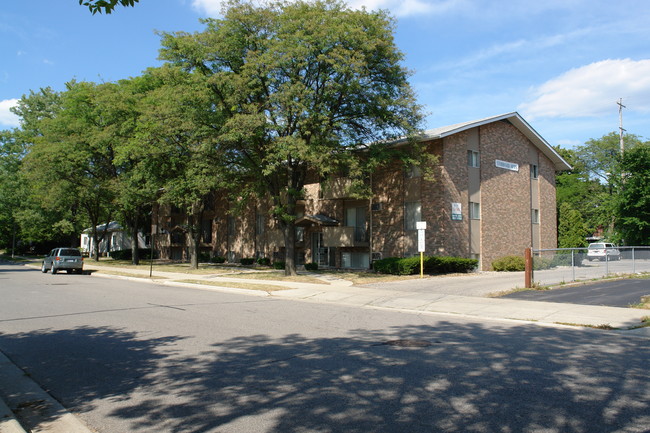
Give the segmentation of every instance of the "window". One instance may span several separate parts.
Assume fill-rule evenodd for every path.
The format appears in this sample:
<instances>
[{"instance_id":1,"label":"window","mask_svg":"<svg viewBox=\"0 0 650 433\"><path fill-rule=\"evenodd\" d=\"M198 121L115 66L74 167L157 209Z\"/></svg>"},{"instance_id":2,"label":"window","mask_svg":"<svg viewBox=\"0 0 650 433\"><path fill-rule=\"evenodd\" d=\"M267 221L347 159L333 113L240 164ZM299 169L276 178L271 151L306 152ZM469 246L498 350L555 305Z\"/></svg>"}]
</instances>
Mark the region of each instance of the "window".
<instances>
[{"instance_id":1,"label":"window","mask_svg":"<svg viewBox=\"0 0 650 433\"><path fill-rule=\"evenodd\" d=\"M468 166L478 168L480 165L479 152L471 150L468 150L467 156L468 158Z\"/></svg>"},{"instance_id":2,"label":"window","mask_svg":"<svg viewBox=\"0 0 650 433\"><path fill-rule=\"evenodd\" d=\"M538 169L538 165L534 164L531 164L530 166L531 178L534 179L538 179L538 174L539 176Z\"/></svg>"},{"instance_id":3,"label":"window","mask_svg":"<svg viewBox=\"0 0 650 433\"><path fill-rule=\"evenodd\" d=\"M540 219L539 216L539 209L532 209L532 223L535 224L539 224Z\"/></svg>"},{"instance_id":4,"label":"window","mask_svg":"<svg viewBox=\"0 0 650 433\"><path fill-rule=\"evenodd\" d=\"M354 240L358 242L368 242L367 224L366 220L367 210L365 207L353 207L346 209L345 220L345 225L349 227L354 227Z\"/></svg>"},{"instance_id":5,"label":"window","mask_svg":"<svg viewBox=\"0 0 650 433\"><path fill-rule=\"evenodd\" d=\"M212 228L212 219L204 219L202 222L202 238L204 243L212 243L212 235L213 237Z\"/></svg>"},{"instance_id":6,"label":"window","mask_svg":"<svg viewBox=\"0 0 650 433\"><path fill-rule=\"evenodd\" d=\"M264 235L265 231L266 223L266 219L264 214L257 214L256 219L256 229L257 235L261 236Z\"/></svg>"},{"instance_id":7,"label":"window","mask_svg":"<svg viewBox=\"0 0 650 433\"><path fill-rule=\"evenodd\" d=\"M405 204L405 230L417 230L416 223L422 220L421 207L421 202L411 202Z\"/></svg>"},{"instance_id":8,"label":"window","mask_svg":"<svg viewBox=\"0 0 650 433\"><path fill-rule=\"evenodd\" d=\"M412 164L407 167L405 174L407 179L408 178L414 178L421 177L421 170L419 166Z\"/></svg>"},{"instance_id":9,"label":"window","mask_svg":"<svg viewBox=\"0 0 650 433\"><path fill-rule=\"evenodd\" d=\"M479 220L480 218L480 203L474 202L470 202L469 205L469 218L475 220Z\"/></svg>"}]
</instances>

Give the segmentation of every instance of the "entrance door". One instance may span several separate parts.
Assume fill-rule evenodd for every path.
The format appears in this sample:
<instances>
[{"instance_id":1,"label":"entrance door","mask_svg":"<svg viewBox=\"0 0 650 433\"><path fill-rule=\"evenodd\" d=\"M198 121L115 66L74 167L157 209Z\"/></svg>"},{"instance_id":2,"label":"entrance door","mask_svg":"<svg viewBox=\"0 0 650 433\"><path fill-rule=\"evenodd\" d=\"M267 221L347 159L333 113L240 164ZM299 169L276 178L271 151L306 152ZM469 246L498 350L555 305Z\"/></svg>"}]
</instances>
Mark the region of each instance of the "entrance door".
<instances>
[{"instance_id":1,"label":"entrance door","mask_svg":"<svg viewBox=\"0 0 650 433\"><path fill-rule=\"evenodd\" d=\"M324 267L335 266L334 261L334 248L323 247L323 232L316 232L312 234L312 262L317 263L319 267Z\"/></svg>"}]
</instances>

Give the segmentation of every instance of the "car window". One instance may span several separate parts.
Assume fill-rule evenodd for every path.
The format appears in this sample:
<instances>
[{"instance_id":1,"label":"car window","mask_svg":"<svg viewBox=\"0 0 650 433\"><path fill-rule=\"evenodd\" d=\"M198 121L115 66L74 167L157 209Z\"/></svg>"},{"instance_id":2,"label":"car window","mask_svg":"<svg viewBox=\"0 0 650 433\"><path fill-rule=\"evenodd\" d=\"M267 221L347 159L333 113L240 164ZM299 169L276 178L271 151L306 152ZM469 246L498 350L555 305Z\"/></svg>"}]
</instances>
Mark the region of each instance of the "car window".
<instances>
[{"instance_id":1,"label":"car window","mask_svg":"<svg viewBox=\"0 0 650 433\"><path fill-rule=\"evenodd\" d=\"M600 243L589 244L589 248L593 249L604 248L605 246L604 244Z\"/></svg>"},{"instance_id":2,"label":"car window","mask_svg":"<svg viewBox=\"0 0 650 433\"><path fill-rule=\"evenodd\" d=\"M81 252L77 249L61 249L59 256L81 256Z\"/></svg>"}]
</instances>

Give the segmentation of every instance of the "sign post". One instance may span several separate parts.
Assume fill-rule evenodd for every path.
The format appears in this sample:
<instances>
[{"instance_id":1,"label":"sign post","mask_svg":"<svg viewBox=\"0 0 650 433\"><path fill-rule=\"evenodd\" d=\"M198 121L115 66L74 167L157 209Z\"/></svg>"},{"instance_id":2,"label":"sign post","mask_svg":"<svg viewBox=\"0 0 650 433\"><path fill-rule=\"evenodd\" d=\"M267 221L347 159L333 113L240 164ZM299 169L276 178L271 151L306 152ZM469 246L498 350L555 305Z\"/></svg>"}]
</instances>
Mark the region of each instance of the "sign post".
<instances>
[{"instance_id":1,"label":"sign post","mask_svg":"<svg viewBox=\"0 0 650 433\"><path fill-rule=\"evenodd\" d=\"M418 252L420 252L420 278L423 278L424 259L425 243L425 238L426 222L422 221L416 223L416 228L418 232Z\"/></svg>"}]
</instances>

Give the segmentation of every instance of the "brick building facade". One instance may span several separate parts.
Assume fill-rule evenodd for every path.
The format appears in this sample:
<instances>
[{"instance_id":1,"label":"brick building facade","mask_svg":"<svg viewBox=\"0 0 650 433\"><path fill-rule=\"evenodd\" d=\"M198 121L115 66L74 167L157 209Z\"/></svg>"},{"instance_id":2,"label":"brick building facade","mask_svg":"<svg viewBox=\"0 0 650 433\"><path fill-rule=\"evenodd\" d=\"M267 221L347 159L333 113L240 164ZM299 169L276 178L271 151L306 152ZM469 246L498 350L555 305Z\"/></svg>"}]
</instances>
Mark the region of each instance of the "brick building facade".
<instances>
[{"instance_id":1,"label":"brick building facade","mask_svg":"<svg viewBox=\"0 0 650 433\"><path fill-rule=\"evenodd\" d=\"M416 222L426 221L425 244L426 254L479 258L481 269L488 270L495 259L511 254L522 255L525 248L555 248L557 244L555 172L571 168L535 130L516 112L503 115L426 131L420 139L439 159L432 179L425 180L418 170L411 170L396 162L374 173L371 178L373 197L369 200L356 200L346 196L345 179L337 179L324 189L320 183L308 184L299 206L296 251L296 263L317 262L321 267L368 268L373 259L418 254ZM204 212L202 249L207 253L225 257L233 263L243 258L267 257L273 260L284 260L283 236L277 223L269 218L268 203L260 202L248 205L244 210L228 214L228 203L215 196ZM178 260L187 259L186 235L182 229L184 216L167 207L161 207L155 214L152 229L160 256Z\"/></svg>"}]
</instances>

